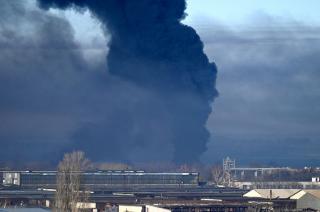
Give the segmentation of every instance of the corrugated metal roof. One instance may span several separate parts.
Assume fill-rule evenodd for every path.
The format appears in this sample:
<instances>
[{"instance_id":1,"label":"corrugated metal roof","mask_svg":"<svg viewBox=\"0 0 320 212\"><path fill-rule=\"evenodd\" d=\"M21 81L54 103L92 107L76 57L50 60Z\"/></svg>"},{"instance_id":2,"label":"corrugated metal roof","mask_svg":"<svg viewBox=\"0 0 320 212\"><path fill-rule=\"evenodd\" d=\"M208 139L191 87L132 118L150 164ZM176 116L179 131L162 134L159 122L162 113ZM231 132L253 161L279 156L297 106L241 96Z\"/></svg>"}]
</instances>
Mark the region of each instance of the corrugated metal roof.
<instances>
[{"instance_id":1,"label":"corrugated metal roof","mask_svg":"<svg viewBox=\"0 0 320 212\"><path fill-rule=\"evenodd\" d=\"M291 196L299 192L301 190L297 189L254 189L243 195L245 197L252 197L270 199L278 199L276 198L287 199L291 197Z\"/></svg>"},{"instance_id":2,"label":"corrugated metal roof","mask_svg":"<svg viewBox=\"0 0 320 212\"><path fill-rule=\"evenodd\" d=\"M304 189L306 190L302 190L298 192L292 196L291 195L290 199L294 199L297 200L303 197L304 195L309 194L310 194L315 197L319 199L320 199L320 190L312 189Z\"/></svg>"},{"instance_id":3,"label":"corrugated metal roof","mask_svg":"<svg viewBox=\"0 0 320 212\"><path fill-rule=\"evenodd\" d=\"M303 190L308 193L309 193L314 196L320 199L320 190L312 189L309 190L308 188L307 190Z\"/></svg>"},{"instance_id":4,"label":"corrugated metal roof","mask_svg":"<svg viewBox=\"0 0 320 212\"><path fill-rule=\"evenodd\" d=\"M300 191L290 197L290 199L298 200L299 199L304 196L307 192L303 190Z\"/></svg>"}]
</instances>

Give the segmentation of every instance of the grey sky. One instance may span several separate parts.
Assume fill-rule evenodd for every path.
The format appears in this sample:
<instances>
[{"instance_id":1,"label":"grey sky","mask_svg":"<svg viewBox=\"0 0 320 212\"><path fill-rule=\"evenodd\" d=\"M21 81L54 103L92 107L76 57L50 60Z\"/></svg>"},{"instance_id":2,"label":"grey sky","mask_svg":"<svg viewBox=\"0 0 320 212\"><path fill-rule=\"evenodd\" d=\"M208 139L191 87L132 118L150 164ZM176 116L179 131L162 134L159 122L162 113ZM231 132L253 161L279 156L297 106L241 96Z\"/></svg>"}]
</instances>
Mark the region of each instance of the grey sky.
<instances>
[{"instance_id":1,"label":"grey sky","mask_svg":"<svg viewBox=\"0 0 320 212\"><path fill-rule=\"evenodd\" d=\"M318 58L320 54L319 24L316 20L316 16L309 4L310 10L297 10L299 5L287 6L287 13L277 14L278 10L274 10L266 7L262 11L261 6L246 12L247 16L238 13L234 15L244 21L225 20L219 15L206 16L202 14L195 14L188 22L194 25L204 42L206 52L218 65L219 71L217 85L220 95L213 106L214 111L208 122L208 127L212 133L212 140L209 145L209 149L202 159L206 161L217 161L226 154L236 158L241 163L269 163L281 165L292 164L301 166L308 165L318 165L320 157L316 154L320 151L320 82L320 65ZM287 147L288 152L282 151Z\"/></svg>"}]
</instances>

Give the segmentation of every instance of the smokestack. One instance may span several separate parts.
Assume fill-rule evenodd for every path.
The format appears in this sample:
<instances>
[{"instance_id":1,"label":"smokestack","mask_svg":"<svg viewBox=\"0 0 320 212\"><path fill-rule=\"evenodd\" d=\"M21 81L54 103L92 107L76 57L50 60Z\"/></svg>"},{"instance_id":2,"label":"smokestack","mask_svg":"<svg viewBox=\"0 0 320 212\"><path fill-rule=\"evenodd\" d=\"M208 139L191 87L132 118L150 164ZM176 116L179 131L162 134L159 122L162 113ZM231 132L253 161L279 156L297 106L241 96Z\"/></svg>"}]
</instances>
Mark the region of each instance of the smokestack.
<instances>
[{"instance_id":1,"label":"smokestack","mask_svg":"<svg viewBox=\"0 0 320 212\"><path fill-rule=\"evenodd\" d=\"M109 51L106 70L112 75L126 82L132 83L140 90L144 90L148 94L136 95L136 101L127 105L122 110L114 111L113 116L100 123L83 127L75 136L76 146L83 149L93 159L102 160L110 156L126 160L130 160L124 151L139 148L154 151L149 155L166 154L158 156L180 163L197 161L199 157L206 149L209 133L206 128L207 119L211 111L211 103L217 95L215 84L217 70L214 63L210 63L203 51L203 44L194 29L181 23L185 16L186 0L140 0L136 1L130 0L38 0L40 7L47 9L51 7L63 9L72 8L88 8L92 13L103 25L112 36L109 46ZM104 154L101 144L112 150L108 154ZM120 130L109 130L111 126L117 126ZM163 153L161 147L168 149ZM94 135L101 135L98 140Z\"/></svg>"}]
</instances>

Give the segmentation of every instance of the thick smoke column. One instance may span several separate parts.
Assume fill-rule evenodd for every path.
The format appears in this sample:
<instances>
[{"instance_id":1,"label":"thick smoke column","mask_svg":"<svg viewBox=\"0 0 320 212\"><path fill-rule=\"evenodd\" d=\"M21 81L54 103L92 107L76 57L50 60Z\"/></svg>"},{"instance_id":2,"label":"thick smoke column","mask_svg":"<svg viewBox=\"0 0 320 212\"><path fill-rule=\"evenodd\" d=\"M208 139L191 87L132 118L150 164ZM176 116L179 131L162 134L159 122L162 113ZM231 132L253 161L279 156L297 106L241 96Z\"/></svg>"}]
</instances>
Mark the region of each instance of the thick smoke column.
<instances>
[{"instance_id":1,"label":"thick smoke column","mask_svg":"<svg viewBox=\"0 0 320 212\"><path fill-rule=\"evenodd\" d=\"M112 36L109 46L109 52L107 60L109 73L146 91L146 95L136 95L134 91L127 90L136 96L136 101L113 113L114 117L110 117L99 124L86 126L75 135L75 139L79 148L83 148L92 157L98 159L103 158L104 146L111 150L109 156L113 153L115 158L125 158L125 151L129 151L138 146L144 147L152 146L155 155L160 147L172 149L172 158L162 158L179 162L196 161L205 150L209 135L205 125L211 110L211 103L217 94L215 89L216 69L215 64L209 62L203 51L203 44L194 29L179 23L185 16L186 0L53 0L38 0L42 8L56 7L61 9L74 8L88 8L103 25ZM109 130L115 125L119 130Z\"/></svg>"}]
</instances>

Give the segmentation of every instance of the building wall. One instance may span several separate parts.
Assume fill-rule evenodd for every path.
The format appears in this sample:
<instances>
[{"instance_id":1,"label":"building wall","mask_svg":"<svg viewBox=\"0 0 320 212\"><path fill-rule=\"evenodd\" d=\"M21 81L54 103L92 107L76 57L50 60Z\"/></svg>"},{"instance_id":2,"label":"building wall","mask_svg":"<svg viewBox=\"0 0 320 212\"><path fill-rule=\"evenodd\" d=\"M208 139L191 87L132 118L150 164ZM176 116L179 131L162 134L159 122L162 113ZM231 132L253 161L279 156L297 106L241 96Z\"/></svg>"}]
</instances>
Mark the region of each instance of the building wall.
<instances>
[{"instance_id":1,"label":"building wall","mask_svg":"<svg viewBox=\"0 0 320 212\"><path fill-rule=\"evenodd\" d=\"M81 183L86 186L98 187L105 186L139 186L155 186L159 185L164 186L198 186L199 177L198 173L149 173L133 172L129 172L93 172L81 173ZM4 173L3 183L10 185L19 185L22 187L36 187L51 188L55 187L56 183L56 178L57 172L20 172L12 173L14 172Z\"/></svg>"},{"instance_id":2,"label":"building wall","mask_svg":"<svg viewBox=\"0 0 320 212\"><path fill-rule=\"evenodd\" d=\"M88 202L78 202L76 205L77 208L82 209L96 209L96 203Z\"/></svg>"},{"instance_id":3,"label":"building wall","mask_svg":"<svg viewBox=\"0 0 320 212\"><path fill-rule=\"evenodd\" d=\"M118 210L118 212L142 212L142 206L135 206L123 205L119 205Z\"/></svg>"},{"instance_id":4,"label":"building wall","mask_svg":"<svg viewBox=\"0 0 320 212\"><path fill-rule=\"evenodd\" d=\"M301 197L297 201L297 209L302 209L311 208L315 209L320 210L320 199L308 193L307 193Z\"/></svg>"},{"instance_id":5,"label":"building wall","mask_svg":"<svg viewBox=\"0 0 320 212\"><path fill-rule=\"evenodd\" d=\"M238 188L245 189L319 189L320 187L320 182L255 182L251 181L253 182L234 182L233 185Z\"/></svg>"},{"instance_id":6,"label":"building wall","mask_svg":"<svg viewBox=\"0 0 320 212\"><path fill-rule=\"evenodd\" d=\"M2 178L2 184L5 185L20 185L20 173L16 172L10 172L6 173L3 173Z\"/></svg>"},{"instance_id":7,"label":"building wall","mask_svg":"<svg viewBox=\"0 0 320 212\"><path fill-rule=\"evenodd\" d=\"M146 205L145 208L146 209L145 212L171 212L171 210L157 207L149 205Z\"/></svg>"}]
</instances>

